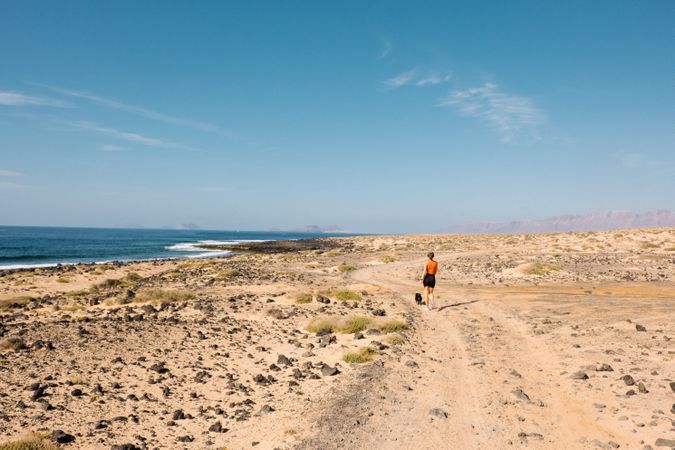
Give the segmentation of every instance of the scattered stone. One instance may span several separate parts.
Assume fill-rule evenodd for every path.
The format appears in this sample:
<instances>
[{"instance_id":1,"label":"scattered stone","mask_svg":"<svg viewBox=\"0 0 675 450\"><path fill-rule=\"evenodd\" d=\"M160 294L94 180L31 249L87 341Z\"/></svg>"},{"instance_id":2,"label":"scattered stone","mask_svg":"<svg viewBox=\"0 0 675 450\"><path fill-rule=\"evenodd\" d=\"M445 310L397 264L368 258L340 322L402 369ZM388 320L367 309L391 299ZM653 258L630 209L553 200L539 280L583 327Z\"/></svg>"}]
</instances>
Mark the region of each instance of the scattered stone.
<instances>
[{"instance_id":1,"label":"scattered stone","mask_svg":"<svg viewBox=\"0 0 675 450\"><path fill-rule=\"evenodd\" d=\"M672 439L658 438L655 443L655 446L660 447L671 447L671 448L675 447L675 439Z\"/></svg>"},{"instance_id":2,"label":"scattered stone","mask_svg":"<svg viewBox=\"0 0 675 450\"><path fill-rule=\"evenodd\" d=\"M418 366L418 365L415 361L411 360L409 360L404 364L408 367L413 368L417 368Z\"/></svg>"},{"instance_id":3,"label":"scattered stone","mask_svg":"<svg viewBox=\"0 0 675 450\"><path fill-rule=\"evenodd\" d=\"M228 431L228 429L224 428L219 420L209 427L208 431L210 432L221 433Z\"/></svg>"},{"instance_id":4,"label":"scattered stone","mask_svg":"<svg viewBox=\"0 0 675 450\"><path fill-rule=\"evenodd\" d=\"M636 324L635 327L638 332L644 332L648 331L645 329L647 328L642 325L638 324Z\"/></svg>"},{"instance_id":5,"label":"scattered stone","mask_svg":"<svg viewBox=\"0 0 675 450\"><path fill-rule=\"evenodd\" d=\"M636 383L635 382L634 378L630 375L624 375L622 378L622 379L627 386L632 386Z\"/></svg>"},{"instance_id":6,"label":"scattered stone","mask_svg":"<svg viewBox=\"0 0 675 450\"><path fill-rule=\"evenodd\" d=\"M513 395L517 397L519 399L524 401L529 402L530 400L529 396L521 389L517 389L513 391Z\"/></svg>"},{"instance_id":7,"label":"scattered stone","mask_svg":"<svg viewBox=\"0 0 675 450\"><path fill-rule=\"evenodd\" d=\"M317 295L316 297L316 301L323 304L330 304L330 299L322 295Z\"/></svg>"},{"instance_id":8,"label":"scattered stone","mask_svg":"<svg viewBox=\"0 0 675 450\"><path fill-rule=\"evenodd\" d=\"M61 444L67 444L72 442L75 441L75 436L72 435L64 432L65 431L59 430L54 430L51 435L51 439L55 442Z\"/></svg>"},{"instance_id":9,"label":"scattered stone","mask_svg":"<svg viewBox=\"0 0 675 450\"><path fill-rule=\"evenodd\" d=\"M179 442L193 442L194 440L194 438L188 435L183 435L185 436L180 436L175 439Z\"/></svg>"},{"instance_id":10,"label":"scattered stone","mask_svg":"<svg viewBox=\"0 0 675 450\"><path fill-rule=\"evenodd\" d=\"M589 377L586 372L582 371L577 371L572 374L570 378L577 380L585 380L589 378Z\"/></svg>"},{"instance_id":11,"label":"scattered stone","mask_svg":"<svg viewBox=\"0 0 675 450\"><path fill-rule=\"evenodd\" d=\"M639 382L638 385L638 391L641 393L647 393L649 392L643 382Z\"/></svg>"},{"instance_id":12,"label":"scattered stone","mask_svg":"<svg viewBox=\"0 0 675 450\"><path fill-rule=\"evenodd\" d=\"M383 309L376 309L372 311L372 314L375 316L384 316L386 315L386 311Z\"/></svg>"},{"instance_id":13,"label":"scattered stone","mask_svg":"<svg viewBox=\"0 0 675 450\"><path fill-rule=\"evenodd\" d=\"M332 376L336 375L340 373L339 370L335 367L331 367L327 365L323 365L321 369L322 376L326 377L328 376Z\"/></svg>"},{"instance_id":14,"label":"scattered stone","mask_svg":"<svg viewBox=\"0 0 675 450\"><path fill-rule=\"evenodd\" d=\"M440 418L447 419L448 417L448 413L443 410L439 408L434 408L429 411L429 414Z\"/></svg>"},{"instance_id":15,"label":"scattered stone","mask_svg":"<svg viewBox=\"0 0 675 450\"><path fill-rule=\"evenodd\" d=\"M289 358L288 359L285 355L280 354L278 357L277 364L282 364L288 366L292 364Z\"/></svg>"},{"instance_id":16,"label":"scattered stone","mask_svg":"<svg viewBox=\"0 0 675 450\"><path fill-rule=\"evenodd\" d=\"M675 392L675 382L670 382L670 387L673 392Z\"/></svg>"},{"instance_id":17,"label":"scattered stone","mask_svg":"<svg viewBox=\"0 0 675 450\"><path fill-rule=\"evenodd\" d=\"M364 339L364 337L363 333L359 332L358 332L354 334L354 339L357 340Z\"/></svg>"},{"instance_id":18,"label":"scattered stone","mask_svg":"<svg viewBox=\"0 0 675 450\"><path fill-rule=\"evenodd\" d=\"M261 415L268 414L275 411L276 410L272 407L268 405L264 405L258 412L257 415Z\"/></svg>"},{"instance_id":19,"label":"scattered stone","mask_svg":"<svg viewBox=\"0 0 675 450\"><path fill-rule=\"evenodd\" d=\"M614 370L611 365L603 363L600 367L595 370L598 371L609 372Z\"/></svg>"},{"instance_id":20,"label":"scattered stone","mask_svg":"<svg viewBox=\"0 0 675 450\"><path fill-rule=\"evenodd\" d=\"M143 450L139 447L135 445L130 443L126 443L126 444L113 445L110 450Z\"/></svg>"}]
</instances>

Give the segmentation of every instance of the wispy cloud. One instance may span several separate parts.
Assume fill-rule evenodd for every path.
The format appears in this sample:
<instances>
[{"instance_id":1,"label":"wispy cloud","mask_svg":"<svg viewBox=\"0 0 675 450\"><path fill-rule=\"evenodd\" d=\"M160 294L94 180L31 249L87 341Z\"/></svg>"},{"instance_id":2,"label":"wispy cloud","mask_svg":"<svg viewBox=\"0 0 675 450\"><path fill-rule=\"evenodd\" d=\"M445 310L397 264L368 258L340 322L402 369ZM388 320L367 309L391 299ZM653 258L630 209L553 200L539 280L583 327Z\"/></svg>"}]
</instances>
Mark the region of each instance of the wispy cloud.
<instances>
[{"instance_id":1,"label":"wispy cloud","mask_svg":"<svg viewBox=\"0 0 675 450\"><path fill-rule=\"evenodd\" d=\"M213 124L174 116L162 113L149 109L125 103L105 97L81 91L63 88L37 83L29 83L35 86L40 86L61 94L90 101L107 107L127 112L150 119L179 126L190 128L201 131L213 133L228 137L233 137L236 135L232 131L219 127Z\"/></svg>"},{"instance_id":2,"label":"wispy cloud","mask_svg":"<svg viewBox=\"0 0 675 450\"><path fill-rule=\"evenodd\" d=\"M378 56L378 59L382 59L385 58L391 54L393 50L393 45L391 41L389 39L383 38L381 40L383 48Z\"/></svg>"},{"instance_id":3,"label":"wispy cloud","mask_svg":"<svg viewBox=\"0 0 675 450\"><path fill-rule=\"evenodd\" d=\"M0 168L0 177L20 177L25 175L22 173L10 170L1 170Z\"/></svg>"},{"instance_id":4,"label":"wispy cloud","mask_svg":"<svg viewBox=\"0 0 675 450\"><path fill-rule=\"evenodd\" d=\"M31 96L14 91L0 91L0 105L5 106L40 106L63 107L70 106L66 103L55 99Z\"/></svg>"},{"instance_id":5,"label":"wispy cloud","mask_svg":"<svg viewBox=\"0 0 675 450\"><path fill-rule=\"evenodd\" d=\"M403 72L391 78L384 80L384 84L388 87L393 89L409 85L413 85L419 87L434 85L436 85L450 81L452 77L452 72L447 72L445 73L434 71L423 72L415 68L408 71Z\"/></svg>"},{"instance_id":6,"label":"wispy cloud","mask_svg":"<svg viewBox=\"0 0 675 450\"><path fill-rule=\"evenodd\" d=\"M68 121L58 120L57 122L70 127L80 129L99 134L109 137L150 147L171 149L194 150L196 149L178 143L162 139L146 136L138 133L125 131L99 125L95 123L87 121Z\"/></svg>"},{"instance_id":7,"label":"wispy cloud","mask_svg":"<svg viewBox=\"0 0 675 450\"><path fill-rule=\"evenodd\" d=\"M404 86L411 83L414 78L416 73L416 69L411 69L411 70L401 73L395 76L384 81L385 85L391 88L396 88Z\"/></svg>"},{"instance_id":8,"label":"wispy cloud","mask_svg":"<svg viewBox=\"0 0 675 450\"><path fill-rule=\"evenodd\" d=\"M496 84L488 82L479 87L453 91L439 102L438 106L449 106L453 107L465 116L480 118L498 131L503 142L509 142L517 135L529 133L531 137L536 137L535 128L544 121L545 115L534 103L530 98L508 93L501 91Z\"/></svg>"},{"instance_id":9,"label":"wispy cloud","mask_svg":"<svg viewBox=\"0 0 675 450\"><path fill-rule=\"evenodd\" d=\"M435 85L447 82L451 80L452 76L451 71L445 74L441 74L434 72L432 72L421 78L416 81L416 86Z\"/></svg>"}]
</instances>

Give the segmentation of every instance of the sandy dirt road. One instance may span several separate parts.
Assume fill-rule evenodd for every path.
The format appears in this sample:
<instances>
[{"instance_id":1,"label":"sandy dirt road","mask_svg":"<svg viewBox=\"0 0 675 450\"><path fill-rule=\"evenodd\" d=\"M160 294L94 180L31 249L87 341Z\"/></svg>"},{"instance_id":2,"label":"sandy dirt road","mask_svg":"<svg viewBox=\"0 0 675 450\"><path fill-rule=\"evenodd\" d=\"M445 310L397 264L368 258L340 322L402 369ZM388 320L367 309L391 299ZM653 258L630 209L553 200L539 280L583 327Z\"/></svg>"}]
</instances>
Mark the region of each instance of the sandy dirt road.
<instances>
[{"instance_id":1,"label":"sandy dirt road","mask_svg":"<svg viewBox=\"0 0 675 450\"><path fill-rule=\"evenodd\" d=\"M401 406L371 422L371 431L363 433L362 448L455 448L460 449L525 447L546 449L573 448L642 448L645 443L674 434L666 415L653 421L653 410L661 406L661 413L669 407L666 389L661 400L636 405L615 380L621 376L618 372L597 371L604 360L621 363L598 354L581 364L585 339L576 339L574 331L590 323L599 328L615 328L619 320L625 322L625 318L604 314L601 306L588 304L588 296L559 294L555 288L543 289L533 294L526 289L511 289L508 294L502 294L499 289L476 289L439 283L436 291L437 309L429 312L416 306L411 300L414 292L421 290L420 282L411 277L422 267L424 259L364 268L354 273L352 278L391 289L415 315L421 316L416 334L420 351L412 371L392 371L386 385L393 389L404 385ZM644 315L644 308L640 308L641 298L625 298L620 316ZM667 358L655 358L652 373L675 374L672 355ZM659 320L659 305L667 314L669 298L653 301L652 319ZM593 338L613 344L612 337L596 333ZM577 371L582 372L587 379L573 379ZM614 390L607 387L607 378L612 379ZM452 259L440 257L441 262L452 263ZM651 420L652 427L644 426Z\"/></svg>"}]
</instances>

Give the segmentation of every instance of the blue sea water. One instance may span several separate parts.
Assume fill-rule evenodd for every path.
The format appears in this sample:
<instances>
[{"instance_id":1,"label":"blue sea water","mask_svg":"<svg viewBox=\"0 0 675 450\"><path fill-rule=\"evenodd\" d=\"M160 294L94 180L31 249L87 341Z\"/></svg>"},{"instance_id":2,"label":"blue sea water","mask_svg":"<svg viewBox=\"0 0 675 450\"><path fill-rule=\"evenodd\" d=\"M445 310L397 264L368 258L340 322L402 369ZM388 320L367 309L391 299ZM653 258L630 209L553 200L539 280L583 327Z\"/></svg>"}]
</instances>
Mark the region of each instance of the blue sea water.
<instances>
[{"instance_id":1,"label":"blue sea water","mask_svg":"<svg viewBox=\"0 0 675 450\"><path fill-rule=\"evenodd\" d=\"M234 243L248 241L283 240L335 236L330 234L291 232L220 231L200 230L124 229L0 226L0 270L5 269L29 267L41 267L59 264L117 261L130 261L177 258L194 258L223 256L231 252L223 251L208 251L194 247L198 244Z\"/></svg>"}]
</instances>

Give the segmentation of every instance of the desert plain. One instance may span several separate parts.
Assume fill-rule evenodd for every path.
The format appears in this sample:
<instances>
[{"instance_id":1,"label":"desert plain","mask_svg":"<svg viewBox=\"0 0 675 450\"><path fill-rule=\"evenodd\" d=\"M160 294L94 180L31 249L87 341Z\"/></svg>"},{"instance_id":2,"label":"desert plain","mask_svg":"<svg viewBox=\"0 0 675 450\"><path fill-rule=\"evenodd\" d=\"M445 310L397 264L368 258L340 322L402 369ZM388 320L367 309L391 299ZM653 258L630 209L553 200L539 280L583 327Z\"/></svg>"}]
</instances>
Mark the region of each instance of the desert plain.
<instances>
[{"instance_id":1,"label":"desert plain","mask_svg":"<svg viewBox=\"0 0 675 450\"><path fill-rule=\"evenodd\" d=\"M434 449L675 449L675 228L574 233L499 235L419 235L324 238L304 246L248 248L226 258L78 265L0 272L0 449ZM435 310L429 311L415 304L427 251L434 251L439 265Z\"/></svg>"}]
</instances>

